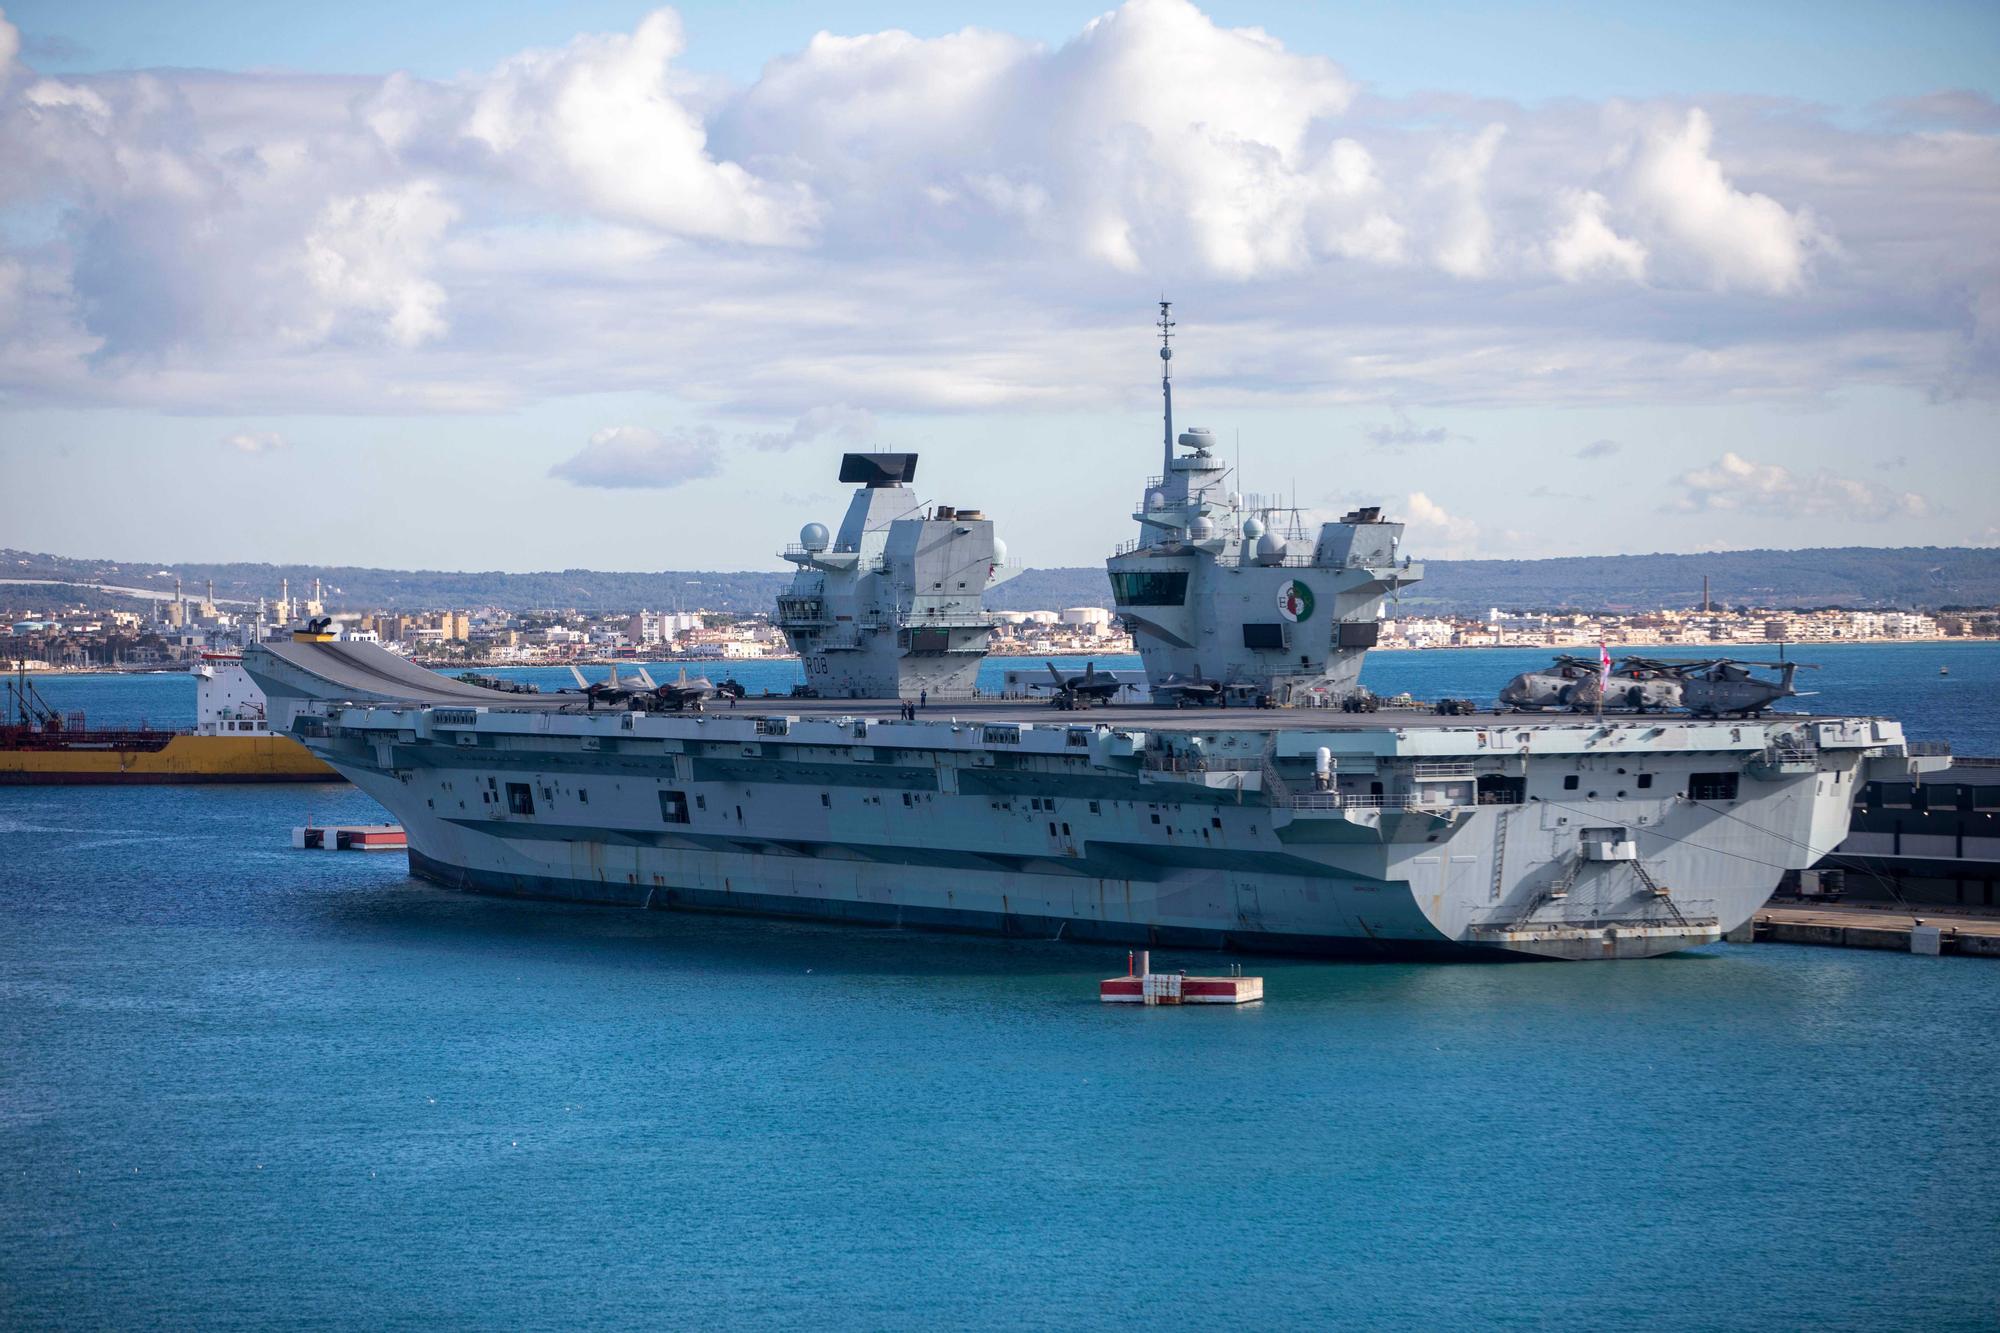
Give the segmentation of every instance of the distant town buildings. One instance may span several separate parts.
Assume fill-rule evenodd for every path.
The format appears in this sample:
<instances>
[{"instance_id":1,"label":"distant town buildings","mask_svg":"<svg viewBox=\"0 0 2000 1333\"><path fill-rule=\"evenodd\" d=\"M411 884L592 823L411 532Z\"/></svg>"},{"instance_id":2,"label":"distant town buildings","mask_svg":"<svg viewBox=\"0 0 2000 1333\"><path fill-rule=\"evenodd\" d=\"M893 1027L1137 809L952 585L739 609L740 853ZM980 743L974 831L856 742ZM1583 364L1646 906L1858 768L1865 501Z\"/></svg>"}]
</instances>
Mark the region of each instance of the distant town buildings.
<instances>
[{"instance_id":1,"label":"distant town buildings","mask_svg":"<svg viewBox=\"0 0 2000 1333\"><path fill-rule=\"evenodd\" d=\"M1783 612L1745 608L1734 610L1660 610L1637 613L1514 613L1493 609L1480 620L1428 617L1384 620L1380 647L1393 648L1500 646L1579 647L1598 644L1637 645L1741 646L1778 642L1874 641L1960 637L1994 637L2000 630L1992 611L1940 616L1900 611L1838 610Z\"/></svg>"},{"instance_id":2,"label":"distant town buildings","mask_svg":"<svg viewBox=\"0 0 2000 1333\"><path fill-rule=\"evenodd\" d=\"M432 666L566 663L624 659L742 660L786 655L784 639L767 618L705 611L586 613L571 609L516 611L490 607L411 612L334 612L331 629L349 638L375 642ZM1383 621L1379 646L1392 649L1507 646L1576 650L1597 646L1668 646L1703 653L1772 644L2000 637L2000 610L1924 613L1900 610L1846 609L1786 611L1737 607L1612 613L1511 611L1495 607L1478 617L1415 614ZM212 651L233 651L305 619L326 615L322 587L296 600L282 583L275 598L252 606L184 592L133 610L42 603L0 607L0 660L10 669L47 670L169 666ZM997 611L990 652L996 656L1110 655L1132 651L1132 642L1111 608L1073 605L1059 610Z\"/></svg>"}]
</instances>

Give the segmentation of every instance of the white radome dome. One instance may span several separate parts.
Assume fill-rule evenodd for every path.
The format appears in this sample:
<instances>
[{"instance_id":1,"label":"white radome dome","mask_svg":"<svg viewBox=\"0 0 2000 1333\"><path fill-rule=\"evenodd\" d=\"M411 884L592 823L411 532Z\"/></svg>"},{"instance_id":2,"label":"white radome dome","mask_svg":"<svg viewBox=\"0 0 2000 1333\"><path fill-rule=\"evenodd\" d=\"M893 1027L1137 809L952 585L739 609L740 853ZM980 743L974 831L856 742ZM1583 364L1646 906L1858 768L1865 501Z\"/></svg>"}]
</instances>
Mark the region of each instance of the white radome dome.
<instances>
[{"instance_id":1,"label":"white radome dome","mask_svg":"<svg viewBox=\"0 0 2000 1333\"><path fill-rule=\"evenodd\" d=\"M1003 564L1007 561L1008 549L1003 540L995 538L992 547L994 564Z\"/></svg>"},{"instance_id":2,"label":"white radome dome","mask_svg":"<svg viewBox=\"0 0 2000 1333\"><path fill-rule=\"evenodd\" d=\"M1203 542L1211 539L1214 534L1214 524L1206 515L1198 515L1190 523L1188 529L1189 540L1196 542Z\"/></svg>"},{"instance_id":3,"label":"white radome dome","mask_svg":"<svg viewBox=\"0 0 2000 1333\"><path fill-rule=\"evenodd\" d=\"M1158 490L1151 490L1146 493L1145 500L1145 507L1148 512L1164 507L1165 498L1162 492Z\"/></svg>"},{"instance_id":4,"label":"white radome dome","mask_svg":"<svg viewBox=\"0 0 2000 1333\"><path fill-rule=\"evenodd\" d=\"M1244 521L1241 528L1242 536L1246 542L1254 542L1265 534L1266 529L1264 523L1257 518L1251 517Z\"/></svg>"},{"instance_id":5,"label":"white radome dome","mask_svg":"<svg viewBox=\"0 0 2000 1333\"><path fill-rule=\"evenodd\" d=\"M1275 535L1267 532L1258 539L1256 545L1256 559L1259 564L1268 565L1282 564L1288 554L1287 542Z\"/></svg>"},{"instance_id":6,"label":"white radome dome","mask_svg":"<svg viewBox=\"0 0 2000 1333\"><path fill-rule=\"evenodd\" d=\"M830 541L830 533L826 526L817 522L805 524L800 533L800 546L808 552L821 552L827 549Z\"/></svg>"}]
</instances>

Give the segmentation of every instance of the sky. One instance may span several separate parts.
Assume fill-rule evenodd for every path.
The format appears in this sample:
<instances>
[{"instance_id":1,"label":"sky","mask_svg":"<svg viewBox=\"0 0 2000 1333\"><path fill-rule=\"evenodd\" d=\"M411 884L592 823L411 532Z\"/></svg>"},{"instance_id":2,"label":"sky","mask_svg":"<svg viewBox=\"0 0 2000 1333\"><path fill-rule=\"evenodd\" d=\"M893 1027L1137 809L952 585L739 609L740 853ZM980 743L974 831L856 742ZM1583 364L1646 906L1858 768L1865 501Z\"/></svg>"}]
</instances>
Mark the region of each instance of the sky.
<instances>
[{"instance_id":1,"label":"sky","mask_svg":"<svg viewBox=\"0 0 2000 1333\"><path fill-rule=\"evenodd\" d=\"M1779 546L2000 544L2000 7L1976 4L1335 4L915 5L350 4L334 7L36 0L0 14L0 546L130 561L236 560L440 568L769 568L806 521L837 522L841 451L917 450L924 497L987 510L1016 558L1035 566L1097 564L1121 538L1160 448L1156 300L1175 301L1177 424L1210 426L1241 465L1237 488L1324 510L1383 503L1418 556L1500 558Z\"/></svg>"}]
</instances>

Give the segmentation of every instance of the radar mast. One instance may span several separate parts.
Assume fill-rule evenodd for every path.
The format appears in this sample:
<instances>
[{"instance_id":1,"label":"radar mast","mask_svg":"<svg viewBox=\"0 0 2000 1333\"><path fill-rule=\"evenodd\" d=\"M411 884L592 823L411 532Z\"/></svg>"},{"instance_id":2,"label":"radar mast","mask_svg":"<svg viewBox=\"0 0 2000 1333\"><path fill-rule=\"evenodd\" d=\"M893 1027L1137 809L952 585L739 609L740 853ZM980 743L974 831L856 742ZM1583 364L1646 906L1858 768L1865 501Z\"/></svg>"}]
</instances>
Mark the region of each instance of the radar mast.
<instances>
[{"instance_id":1,"label":"radar mast","mask_svg":"<svg viewBox=\"0 0 2000 1333\"><path fill-rule=\"evenodd\" d=\"M1161 476L1165 478L1172 473L1174 442L1171 391L1172 330L1175 322L1170 318L1171 302L1162 298L1159 302L1160 312L1158 324L1162 341L1159 353L1162 364L1162 386L1164 415L1163 430L1163 460Z\"/></svg>"}]
</instances>

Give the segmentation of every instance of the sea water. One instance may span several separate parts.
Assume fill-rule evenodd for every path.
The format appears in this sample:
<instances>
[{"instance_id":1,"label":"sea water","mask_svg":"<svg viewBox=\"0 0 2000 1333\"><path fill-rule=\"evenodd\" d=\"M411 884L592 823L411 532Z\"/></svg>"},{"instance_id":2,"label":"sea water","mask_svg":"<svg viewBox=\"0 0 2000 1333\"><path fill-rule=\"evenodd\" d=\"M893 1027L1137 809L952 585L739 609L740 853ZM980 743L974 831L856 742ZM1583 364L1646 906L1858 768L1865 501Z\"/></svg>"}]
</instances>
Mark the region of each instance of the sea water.
<instances>
[{"instance_id":1,"label":"sea water","mask_svg":"<svg viewBox=\"0 0 2000 1333\"><path fill-rule=\"evenodd\" d=\"M1096 1002L1096 979L1124 969L1124 953L1084 946L490 900L413 882L396 855L290 852L290 825L381 818L351 786L0 789L0 1324L9 1327L1104 1327L1172 1323L1381 1327L1992 1328L2000 1299L2000 1163L1991 1140L2000 1091L1999 971L1988 961L1758 944L1622 964L1338 964L1257 958L1270 999L1238 1010L1129 1009ZM1450 672L1443 654L1381 654L1377 666ZM1955 681L1981 678L1990 649L1949 657ZM1156 967L1212 967L1215 955L1155 953ZM1921 671L1884 666L1885 679L1930 697ZM1482 677L1518 668L1501 653L1473 653ZM1913 712L1891 691L1872 710Z\"/></svg>"}]
</instances>

